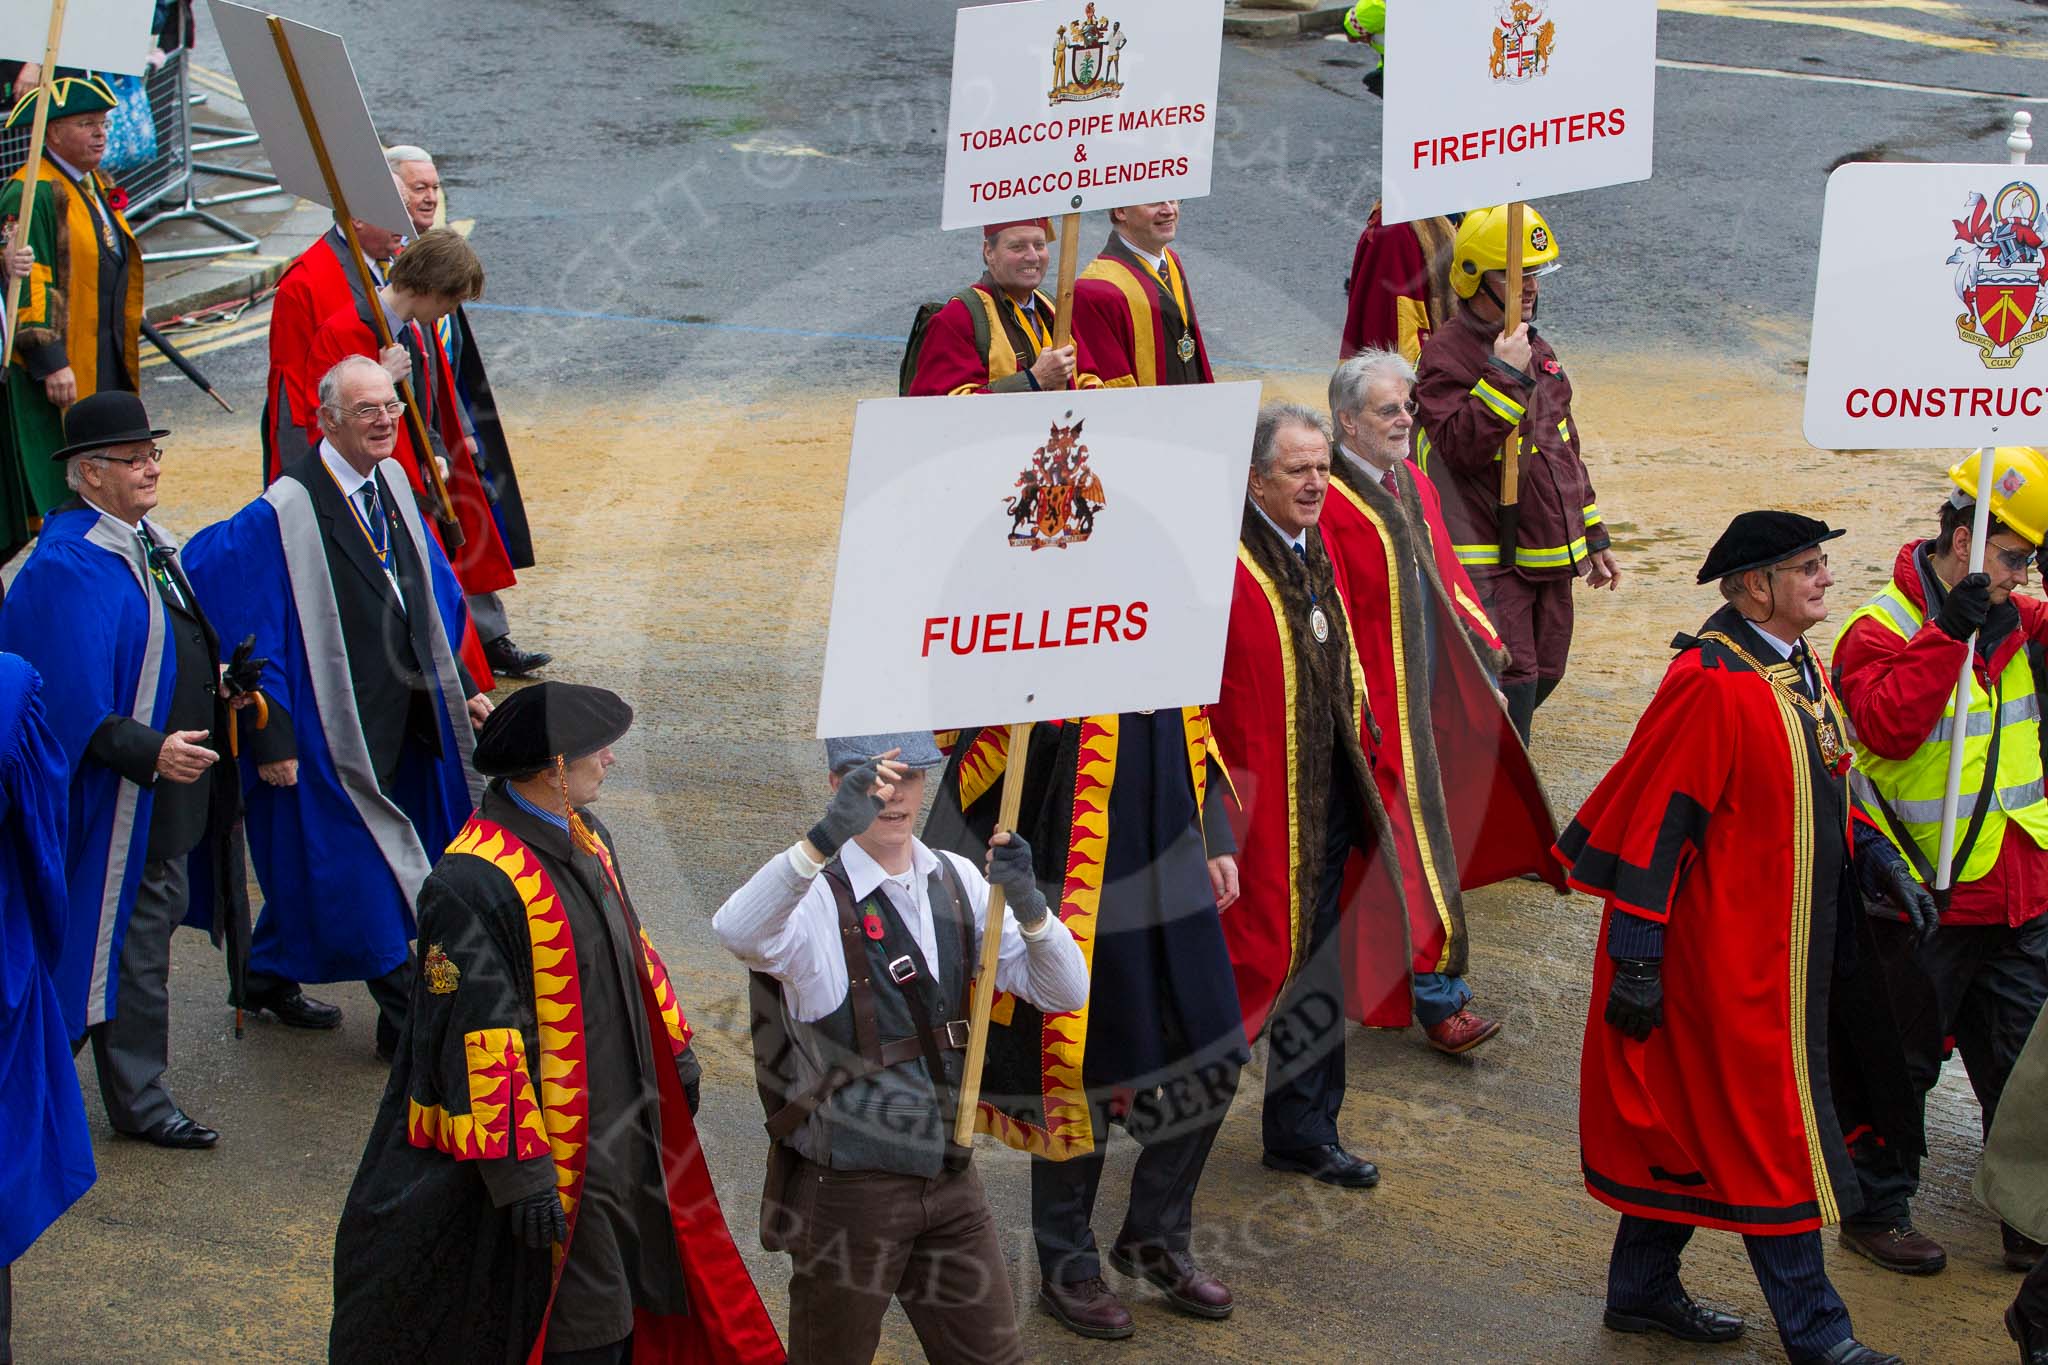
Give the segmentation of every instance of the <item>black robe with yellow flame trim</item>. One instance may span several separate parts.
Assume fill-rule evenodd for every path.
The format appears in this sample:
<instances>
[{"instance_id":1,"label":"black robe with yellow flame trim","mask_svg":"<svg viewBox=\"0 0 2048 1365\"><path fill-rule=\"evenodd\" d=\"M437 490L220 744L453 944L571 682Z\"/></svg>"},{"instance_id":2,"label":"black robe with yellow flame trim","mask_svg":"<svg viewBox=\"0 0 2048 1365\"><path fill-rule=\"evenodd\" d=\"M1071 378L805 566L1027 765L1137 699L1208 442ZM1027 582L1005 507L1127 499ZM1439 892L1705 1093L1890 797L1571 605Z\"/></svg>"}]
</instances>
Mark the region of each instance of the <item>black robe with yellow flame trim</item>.
<instances>
[{"instance_id":1,"label":"black robe with yellow flame trim","mask_svg":"<svg viewBox=\"0 0 2048 1365\"><path fill-rule=\"evenodd\" d=\"M1014 1148L1055 1161L1095 1150L1088 1092L1141 1091L1169 1083L1205 1062L1240 1061L1245 1050L1228 955L1208 878L1207 857L1234 851L1221 797L1225 781L1212 741L1206 707L1175 712L1131 713L1038 723L1031 729L1019 829L1032 846L1039 882L1090 966L1090 1000L1078 1011L1047 1016L1028 1001L1000 992L995 999L977 1127ZM993 829L1008 758L1008 730L994 727L940 735L952 754L924 834L925 843L980 860Z\"/></svg>"},{"instance_id":2,"label":"black robe with yellow flame trim","mask_svg":"<svg viewBox=\"0 0 2048 1365\"><path fill-rule=\"evenodd\" d=\"M395 1361L538 1362L588 1199L605 1198L608 1217L672 1232L673 1258L658 1244L630 1270L634 1362L781 1362L785 1355L723 1220L682 1089L690 1032L665 968L630 906L603 826L583 815L599 842L595 857L572 852L567 834L521 810L495 785L421 889L416 980L396 1062L337 1233L331 1361L383 1365ZM630 958L634 989L609 1000L585 990L603 977L580 968L571 911L586 926L604 914L625 927L609 950ZM569 1240L552 1251L527 1248L492 1192L534 1194L553 1187L569 1215ZM633 1094L592 1093L592 1061L600 1083L635 1071ZM651 1313L642 1304L665 1295L686 1301L687 1311ZM681 1282L645 1287L648 1274Z\"/></svg>"}]
</instances>

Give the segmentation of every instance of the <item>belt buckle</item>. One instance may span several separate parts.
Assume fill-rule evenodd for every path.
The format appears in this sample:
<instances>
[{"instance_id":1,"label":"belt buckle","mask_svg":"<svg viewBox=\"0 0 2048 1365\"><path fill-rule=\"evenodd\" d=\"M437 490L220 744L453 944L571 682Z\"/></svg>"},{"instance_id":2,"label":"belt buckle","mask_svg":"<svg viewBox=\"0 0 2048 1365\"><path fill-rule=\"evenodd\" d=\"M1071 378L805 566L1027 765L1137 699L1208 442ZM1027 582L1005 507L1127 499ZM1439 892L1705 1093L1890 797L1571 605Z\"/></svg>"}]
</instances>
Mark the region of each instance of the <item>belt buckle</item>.
<instances>
[{"instance_id":1,"label":"belt buckle","mask_svg":"<svg viewBox=\"0 0 2048 1365\"><path fill-rule=\"evenodd\" d=\"M887 969L892 980L899 986L917 978L917 972L911 958L906 954L889 962Z\"/></svg>"},{"instance_id":2,"label":"belt buckle","mask_svg":"<svg viewBox=\"0 0 2048 1365\"><path fill-rule=\"evenodd\" d=\"M945 1025L946 1040L948 1048L964 1050L967 1046L971 1035L969 1020L948 1020Z\"/></svg>"}]
</instances>

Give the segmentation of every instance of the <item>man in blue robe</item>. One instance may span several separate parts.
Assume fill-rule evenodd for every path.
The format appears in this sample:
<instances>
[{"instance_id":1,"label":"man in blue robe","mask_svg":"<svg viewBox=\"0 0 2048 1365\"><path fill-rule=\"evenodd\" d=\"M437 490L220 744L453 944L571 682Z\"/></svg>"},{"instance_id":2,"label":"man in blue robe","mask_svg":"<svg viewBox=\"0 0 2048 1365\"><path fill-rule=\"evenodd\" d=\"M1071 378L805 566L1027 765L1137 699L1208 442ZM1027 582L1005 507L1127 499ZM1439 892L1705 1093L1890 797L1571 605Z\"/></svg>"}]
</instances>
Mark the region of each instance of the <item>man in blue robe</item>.
<instances>
[{"instance_id":1,"label":"man in blue robe","mask_svg":"<svg viewBox=\"0 0 2048 1365\"><path fill-rule=\"evenodd\" d=\"M162 453L139 396L110 389L80 400L64 413L64 445L54 452L73 497L53 510L0 613L0 647L19 654L51 682L47 712L70 787L66 863L69 915L56 975L70 1041L91 1040L107 1116L114 1131L174 1148L210 1148L219 1134L189 1118L167 1092L170 939L191 906L189 865L211 863L233 825L236 793L211 779L228 727L217 638L175 556L176 541L148 515L157 505ZM206 885L232 895L233 883L205 876Z\"/></svg>"},{"instance_id":2,"label":"man in blue robe","mask_svg":"<svg viewBox=\"0 0 2048 1365\"><path fill-rule=\"evenodd\" d=\"M0 1095L0 1224L0 1362L10 1361L11 1265L94 1181L95 1169L54 971L67 932L64 873L66 765L44 717L42 681L24 660L0 653Z\"/></svg>"},{"instance_id":3,"label":"man in blue robe","mask_svg":"<svg viewBox=\"0 0 2048 1365\"><path fill-rule=\"evenodd\" d=\"M242 757L249 849L266 900L251 943L248 995L253 1002L298 997L300 982L365 980L379 1006L378 1050L391 1056L409 999L414 900L432 865L470 816L480 784L471 767L474 729L492 708L451 649L467 625L462 589L410 493L404 472L391 458L401 408L388 375L374 360L350 356L321 378L318 391L324 440L245 509L192 537L183 561L227 640L254 636L255 654L265 658L263 689L289 713L293 751L262 762Z\"/></svg>"}]
</instances>

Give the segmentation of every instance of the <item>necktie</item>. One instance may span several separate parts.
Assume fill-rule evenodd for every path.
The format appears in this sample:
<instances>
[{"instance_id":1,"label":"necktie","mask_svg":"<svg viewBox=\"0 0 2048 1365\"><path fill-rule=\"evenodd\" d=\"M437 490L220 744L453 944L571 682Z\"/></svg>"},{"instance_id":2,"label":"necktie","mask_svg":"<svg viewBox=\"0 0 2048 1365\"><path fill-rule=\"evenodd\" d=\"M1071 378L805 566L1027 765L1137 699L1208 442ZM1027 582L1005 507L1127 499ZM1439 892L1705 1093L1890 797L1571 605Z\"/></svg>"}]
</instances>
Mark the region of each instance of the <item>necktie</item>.
<instances>
[{"instance_id":1,"label":"necktie","mask_svg":"<svg viewBox=\"0 0 2048 1365\"><path fill-rule=\"evenodd\" d=\"M1305 542L1296 542L1291 545L1292 550L1305 566L1306 559Z\"/></svg>"},{"instance_id":2,"label":"necktie","mask_svg":"<svg viewBox=\"0 0 2048 1365\"><path fill-rule=\"evenodd\" d=\"M171 606L182 611L187 609L185 599L168 567L170 552L155 543L144 527L137 526L136 534L141 547L145 566L161 597Z\"/></svg>"},{"instance_id":3,"label":"necktie","mask_svg":"<svg viewBox=\"0 0 2048 1365\"><path fill-rule=\"evenodd\" d=\"M388 534L388 525L383 515L375 481L371 479L365 482L358 491L359 498L366 530L373 548L386 569L390 573Z\"/></svg>"},{"instance_id":4,"label":"necktie","mask_svg":"<svg viewBox=\"0 0 2048 1365\"><path fill-rule=\"evenodd\" d=\"M1399 488L1395 473L1391 467L1383 472L1381 483L1387 492L1398 499L1399 495Z\"/></svg>"},{"instance_id":5,"label":"necktie","mask_svg":"<svg viewBox=\"0 0 2048 1365\"><path fill-rule=\"evenodd\" d=\"M1813 678L1811 661L1806 643L1802 640L1794 644L1791 660L1797 671L1797 688L1809 700L1818 700L1817 690Z\"/></svg>"}]
</instances>

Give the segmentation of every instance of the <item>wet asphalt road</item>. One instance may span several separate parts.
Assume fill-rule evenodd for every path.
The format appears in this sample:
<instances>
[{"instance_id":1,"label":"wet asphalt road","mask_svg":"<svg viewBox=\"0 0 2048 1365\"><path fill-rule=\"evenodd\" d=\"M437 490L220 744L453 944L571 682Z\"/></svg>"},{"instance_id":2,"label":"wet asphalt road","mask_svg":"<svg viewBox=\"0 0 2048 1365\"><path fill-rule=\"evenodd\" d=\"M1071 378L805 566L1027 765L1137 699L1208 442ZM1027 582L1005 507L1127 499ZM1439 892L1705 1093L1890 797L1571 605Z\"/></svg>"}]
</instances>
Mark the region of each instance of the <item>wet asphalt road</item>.
<instances>
[{"instance_id":1,"label":"wet asphalt road","mask_svg":"<svg viewBox=\"0 0 2048 1365\"><path fill-rule=\"evenodd\" d=\"M711 1163L743 1251L750 1248L760 1145L737 972L701 923L734 884L809 822L822 795L808 734L827 548L777 537L831 523L840 467L816 439L844 425L853 396L889 392L910 313L976 273L973 241L936 229L949 26L942 7L873 0L784 16L725 0L564 5L525 0L429 11L385 0L280 5L280 10L346 34L383 136L432 147L491 278L474 320L509 411L541 439L543 530L567 567L535 574L514 604L522 630L565 656L556 674L618 687L642 706L634 747L607 801L648 918L701 1032ZM1034 1359L1651 1360L1670 1356L1597 1331L1602 1245L1612 1220L1572 1185L1576 1057L1590 929L1583 911L1510 887L1481 902L1484 970L1510 1036L1467 1064L1444 1064L1409 1034L1354 1039L1347 1133L1390 1174L1373 1197L1338 1197L1258 1172L1255 1103L1232 1116L1203 1196L1204 1254L1237 1285L1244 1307L1224 1330L1141 1308L1142 1337L1124 1348L1085 1348L1035 1318L1021 1160L985 1159ZM239 1043L227 1035L215 959L187 934L176 950L173 1089L228 1137L213 1155L164 1154L113 1139L92 1107L102 1182L17 1269L18 1347L23 1361L306 1361L322 1355L332 1228L382 1084L359 986L321 988L351 1011L340 1036L310 1038L260 1023ZM1612 367L1793 367L1802 356L1825 172L1848 157L2002 160L2008 101L1711 70L1660 72L1656 179L1545 204L1569 262L1546 295L1544 322L1560 345ZM1216 193L1186 207L1183 241L1220 371L1309 385L1334 355L1343 275L1377 175L1379 112L1341 42L1226 43ZM1687 0L1662 15L1665 60L1986 92L2048 91L2048 8L2015 0L1827 12L1846 29L1786 4ZM2011 1284L1985 1267L1997 1237L1966 1197L1976 1114L1965 1093L1944 1093L1934 1118L1945 1157L1930 1181L1929 1212L1958 1262L1944 1279L1915 1285L1837 1264L1845 1295L1933 1361L2001 1360L1994 1309ZM221 417L179 381L150 385L152 410L217 467L190 475L176 521L189 530L247 498L254 423ZM1781 1360L1738 1246L1717 1236L1687 1257L1703 1294L1757 1315L1751 1339L1716 1360ZM1612 726L1579 749L1553 738L1540 754L1566 812L1612 753ZM224 390L254 397L264 373L260 342L213 353L207 366ZM784 1259L751 1256L778 1318ZM1112 1231L1128 1143L1106 1179L1102 1232ZM916 1358L899 1318L884 1356ZM720 541L753 536L773 543L729 558Z\"/></svg>"}]
</instances>

